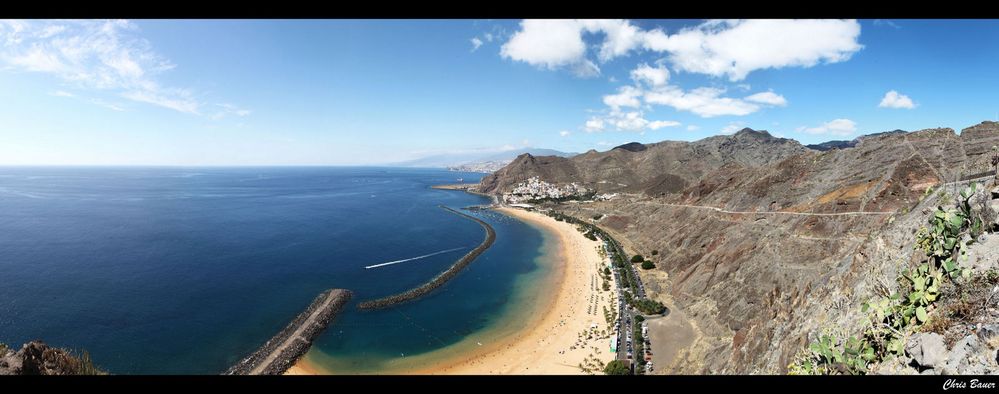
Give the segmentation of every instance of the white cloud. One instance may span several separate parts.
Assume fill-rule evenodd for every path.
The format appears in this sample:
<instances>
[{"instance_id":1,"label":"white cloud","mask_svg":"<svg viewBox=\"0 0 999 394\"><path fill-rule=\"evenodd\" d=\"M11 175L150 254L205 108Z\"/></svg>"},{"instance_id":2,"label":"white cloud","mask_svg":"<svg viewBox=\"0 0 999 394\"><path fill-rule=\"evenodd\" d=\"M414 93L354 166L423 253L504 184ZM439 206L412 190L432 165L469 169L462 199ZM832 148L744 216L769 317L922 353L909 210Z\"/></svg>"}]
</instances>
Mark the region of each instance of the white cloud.
<instances>
[{"instance_id":1,"label":"white cloud","mask_svg":"<svg viewBox=\"0 0 999 394\"><path fill-rule=\"evenodd\" d=\"M856 133L856 124L854 121L847 119L836 119L816 127L800 127L795 130L797 131L812 134L828 134L836 136L848 136Z\"/></svg>"},{"instance_id":2,"label":"white cloud","mask_svg":"<svg viewBox=\"0 0 999 394\"><path fill-rule=\"evenodd\" d=\"M602 131L606 128L603 119L594 117L590 119L585 122L584 129L588 132L595 132Z\"/></svg>"},{"instance_id":3,"label":"white cloud","mask_svg":"<svg viewBox=\"0 0 999 394\"><path fill-rule=\"evenodd\" d=\"M250 115L251 111L244 109L232 104L225 103L221 104L216 104L216 106L220 108L212 117L213 120L219 120L224 118L230 115L234 115L240 117L244 117Z\"/></svg>"},{"instance_id":4,"label":"white cloud","mask_svg":"<svg viewBox=\"0 0 999 394\"><path fill-rule=\"evenodd\" d=\"M901 94L894 90L891 90L885 94L878 107L884 108L907 109L912 109L916 106L908 96Z\"/></svg>"},{"instance_id":5,"label":"white cloud","mask_svg":"<svg viewBox=\"0 0 999 394\"><path fill-rule=\"evenodd\" d=\"M700 127L696 125L688 125L686 128L687 131L695 131L699 129Z\"/></svg>"},{"instance_id":6,"label":"white cloud","mask_svg":"<svg viewBox=\"0 0 999 394\"><path fill-rule=\"evenodd\" d=\"M570 135L571 133L569 131L565 130L561 131L560 130L559 135L562 137L566 137Z\"/></svg>"},{"instance_id":7,"label":"white cloud","mask_svg":"<svg viewBox=\"0 0 999 394\"><path fill-rule=\"evenodd\" d=\"M471 51L473 52L477 50L482 44L483 46L483 41L477 37L474 37L470 40L473 46L473 47Z\"/></svg>"},{"instance_id":8,"label":"white cloud","mask_svg":"<svg viewBox=\"0 0 999 394\"><path fill-rule=\"evenodd\" d=\"M668 70L664 67L652 67L644 63L631 72L631 78L637 82L642 83L644 82L650 86L655 87L664 85L668 82L670 75Z\"/></svg>"},{"instance_id":9,"label":"white cloud","mask_svg":"<svg viewBox=\"0 0 999 394\"><path fill-rule=\"evenodd\" d=\"M145 90L132 90L121 94L122 97L135 101L147 103L175 110L181 112L198 115L199 109L198 103L190 98L188 94L161 94L155 91Z\"/></svg>"},{"instance_id":10,"label":"white cloud","mask_svg":"<svg viewBox=\"0 0 999 394\"><path fill-rule=\"evenodd\" d=\"M677 70L717 76L727 76L732 82L742 80L752 71L764 69L777 69L787 67L811 67L820 63L835 63L847 60L863 47L857 40L860 34L860 24L853 20L752 20L712 20L695 27L682 29L676 34L668 35L660 29L647 32L643 42L645 49L669 53L668 59Z\"/></svg>"},{"instance_id":11,"label":"white cloud","mask_svg":"<svg viewBox=\"0 0 999 394\"><path fill-rule=\"evenodd\" d=\"M597 132L606 130L609 127L617 131L629 131L643 133L648 130L656 130L667 127L673 127L680 126L681 123L674 121L665 121L661 120L651 121L645 118L644 112L640 111L622 111L617 108L613 108L605 115L593 117L585 123L584 128L587 132Z\"/></svg>"},{"instance_id":12,"label":"white cloud","mask_svg":"<svg viewBox=\"0 0 999 394\"><path fill-rule=\"evenodd\" d=\"M71 93L61 90L59 90L52 93L51 94L52 96L61 97L74 97L75 95Z\"/></svg>"},{"instance_id":13,"label":"white cloud","mask_svg":"<svg viewBox=\"0 0 999 394\"><path fill-rule=\"evenodd\" d=\"M618 93L610 95L603 96L603 103L615 110L621 109L619 107L639 107L641 104L639 97L643 94L642 90L632 86L623 86L618 89Z\"/></svg>"},{"instance_id":14,"label":"white cloud","mask_svg":"<svg viewBox=\"0 0 999 394\"><path fill-rule=\"evenodd\" d=\"M645 92L644 99L646 103L669 106L681 111L688 111L706 118L725 115L743 116L758 111L761 107L756 104L739 99L721 96L725 91L719 88L703 87L687 91L674 86L663 86L656 89Z\"/></svg>"},{"instance_id":15,"label":"white cloud","mask_svg":"<svg viewBox=\"0 0 999 394\"><path fill-rule=\"evenodd\" d=\"M624 131L642 131L649 123L649 121L643 118L641 113L637 111L631 111L624 113L614 113L607 119L617 130Z\"/></svg>"},{"instance_id":16,"label":"white cloud","mask_svg":"<svg viewBox=\"0 0 999 394\"><path fill-rule=\"evenodd\" d=\"M727 125L719 131L723 134L730 135L735 133L745 128L745 124L732 122Z\"/></svg>"},{"instance_id":17,"label":"white cloud","mask_svg":"<svg viewBox=\"0 0 999 394\"><path fill-rule=\"evenodd\" d=\"M532 65L549 69L556 69L563 66L573 65L583 61L586 50L586 45L581 36L582 26L575 20L522 20L521 29L512 36L501 48L501 56L517 61L522 61Z\"/></svg>"},{"instance_id":18,"label":"white cloud","mask_svg":"<svg viewBox=\"0 0 999 394\"><path fill-rule=\"evenodd\" d=\"M669 127L673 127L680 126L682 123L675 121L653 121L648 123L647 127L652 130L657 130L661 128Z\"/></svg>"},{"instance_id":19,"label":"white cloud","mask_svg":"<svg viewBox=\"0 0 999 394\"><path fill-rule=\"evenodd\" d=\"M604 36L597 53L597 59L601 62L606 62L616 57L625 55L640 45L645 32L625 20L523 20L520 25L520 30L513 34L507 42L502 45L500 53L502 57L524 62L542 68L551 70L567 68L576 75L582 77L591 77L600 75L600 67L587 57L587 45L583 37L584 33L600 33Z\"/></svg>"},{"instance_id":20,"label":"white cloud","mask_svg":"<svg viewBox=\"0 0 999 394\"><path fill-rule=\"evenodd\" d=\"M155 52L148 41L138 35L138 27L129 21L117 20L103 21L83 20L55 21L0 21L0 41L6 44L0 48L0 65L5 64L14 71L38 72L50 74L80 89L107 91L130 100L147 103L191 114L199 114L203 104L196 99L190 90L161 86L157 81L158 75L176 66ZM95 99L90 102L117 110L122 110L122 106Z\"/></svg>"},{"instance_id":21,"label":"white cloud","mask_svg":"<svg viewBox=\"0 0 999 394\"><path fill-rule=\"evenodd\" d=\"M587 59L583 59L582 61L572 66L572 73L578 77L584 78L588 78L595 77L600 75L600 68L596 64L591 61Z\"/></svg>"},{"instance_id":22,"label":"white cloud","mask_svg":"<svg viewBox=\"0 0 999 394\"><path fill-rule=\"evenodd\" d=\"M758 93L745 97L745 100L753 102L775 106L783 107L787 105L786 99L781 95L769 91L767 92L762 92Z\"/></svg>"},{"instance_id":23,"label":"white cloud","mask_svg":"<svg viewBox=\"0 0 999 394\"><path fill-rule=\"evenodd\" d=\"M834 63L848 60L853 54L864 47L858 43L861 25L854 20L714 20L680 30L671 36L661 29L643 30L626 20L523 20L519 29L501 48L502 57L548 69L568 67L579 75L579 65L589 63L587 75L594 75L593 70L599 68L588 59L584 32L601 36L595 58L601 62L628 55L632 51L645 50L667 53L667 59L676 70L718 76L726 76L732 81L739 81L755 70L791 67L811 67L821 63Z\"/></svg>"},{"instance_id":24,"label":"white cloud","mask_svg":"<svg viewBox=\"0 0 999 394\"><path fill-rule=\"evenodd\" d=\"M636 48L641 44L645 34L639 27L632 25L628 20L583 20L579 22L587 32L594 33L603 33L605 36L598 53L598 57L601 62L605 62L619 56L627 55L632 50Z\"/></svg>"},{"instance_id":25,"label":"white cloud","mask_svg":"<svg viewBox=\"0 0 999 394\"><path fill-rule=\"evenodd\" d=\"M880 26L884 25L889 26L896 29L901 29L901 26L891 20L879 19L875 19L872 23L876 26Z\"/></svg>"}]
</instances>

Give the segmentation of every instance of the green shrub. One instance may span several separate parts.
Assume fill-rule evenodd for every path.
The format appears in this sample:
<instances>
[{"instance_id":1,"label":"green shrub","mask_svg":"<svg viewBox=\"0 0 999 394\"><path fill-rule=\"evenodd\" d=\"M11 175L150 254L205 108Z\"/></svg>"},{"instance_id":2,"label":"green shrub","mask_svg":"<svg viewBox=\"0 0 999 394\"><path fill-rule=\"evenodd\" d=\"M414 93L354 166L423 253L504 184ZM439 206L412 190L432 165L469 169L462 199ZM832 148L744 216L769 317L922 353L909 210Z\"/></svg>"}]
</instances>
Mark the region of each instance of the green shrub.
<instances>
[{"instance_id":1,"label":"green shrub","mask_svg":"<svg viewBox=\"0 0 999 394\"><path fill-rule=\"evenodd\" d=\"M648 270L651 269L655 268L655 266L651 261L647 261L647 260L643 262L642 263L641 268Z\"/></svg>"},{"instance_id":2,"label":"green shrub","mask_svg":"<svg viewBox=\"0 0 999 394\"><path fill-rule=\"evenodd\" d=\"M624 362L620 360L613 360L605 366L604 371L605 375L630 375L630 369L626 366Z\"/></svg>"},{"instance_id":3,"label":"green shrub","mask_svg":"<svg viewBox=\"0 0 999 394\"><path fill-rule=\"evenodd\" d=\"M655 256L659 254L658 250L653 250L651 253L652 256Z\"/></svg>"},{"instance_id":4,"label":"green shrub","mask_svg":"<svg viewBox=\"0 0 999 394\"><path fill-rule=\"evenodd\" d=\"M644 258L640 255L635 255L631 258L631 262L634 263L640 263L644 261Z\"/></svg>"},{"instance_id":5,"label":"green shrub","mask_svg":"<svg viewBox=\"0 0 999 394\"><path fill-rule=\"evenodd\" d=\"M895 292L863 304L862 311L868 314L870 323L862 338L851 337L844 341L825 335L809 345L806 354L798 356L788 368L790 374L865 374L869 363L880 361L891 355L903 356L906 334L927 323L930 319L928 311L941 295L941 287L945 279L956 280L959 276L967 278L971 271L959 266L958 261L965 257L965 249L967 245L976 241L983 231L982 219L973 216L969 201L979 188L977 183L961 192L956 208L945 209L940 205L929 220L930 226L921 228L917 234L916 248L923 250L927 259L913 270L905 270L898 279L902 292ZM943 316L935 325L943 323ZM970 240L965 241L965 236L970 236Z\"/></svg>"},{"instance_id":6,"label":"green shrub","mask_svg":"<svg viewBox=\"0 0 999 394\"><path fill-rule=\"evenodd\" d=\"M637 299L631 298L630 304L644 314L662 314L666 309L665 305L660 302L649 299Z\"/></svg>"}]
</instances>

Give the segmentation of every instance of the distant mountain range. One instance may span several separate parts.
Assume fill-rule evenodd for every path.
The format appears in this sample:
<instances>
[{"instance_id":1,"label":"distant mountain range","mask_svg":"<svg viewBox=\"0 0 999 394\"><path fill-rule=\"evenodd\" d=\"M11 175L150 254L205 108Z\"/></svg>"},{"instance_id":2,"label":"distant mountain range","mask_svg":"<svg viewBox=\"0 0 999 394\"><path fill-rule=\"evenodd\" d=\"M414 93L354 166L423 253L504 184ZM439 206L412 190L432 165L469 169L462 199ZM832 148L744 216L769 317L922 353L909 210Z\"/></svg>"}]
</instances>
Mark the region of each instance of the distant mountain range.
<instances>
[{"instance_id":1,"label":"distant mountain range","mask_svg":"<svg viewBox=\"0 0 999 394\"><path fill-rule=\"evenodd\" d=\"M572 157L578 153L568 153L550 149L536 148L523 148L499 152L481 152L441 154L391 164L392 166L405 167L416 167L447 168L454 171L479 172L490 173L505 166L518 156L524 154L529 154L533 156L547 156Z\"/></svg>"}]
</instances>

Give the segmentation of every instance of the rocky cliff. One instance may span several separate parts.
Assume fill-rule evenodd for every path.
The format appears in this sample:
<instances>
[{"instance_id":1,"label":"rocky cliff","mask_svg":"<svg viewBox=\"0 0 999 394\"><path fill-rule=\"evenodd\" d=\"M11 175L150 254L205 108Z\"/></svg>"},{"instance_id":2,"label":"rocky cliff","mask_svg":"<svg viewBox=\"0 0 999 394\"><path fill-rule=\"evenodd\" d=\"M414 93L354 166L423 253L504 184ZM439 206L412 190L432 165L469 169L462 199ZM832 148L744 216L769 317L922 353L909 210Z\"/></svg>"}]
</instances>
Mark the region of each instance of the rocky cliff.
<instances>
[{"instance_id":1,"label":"rocky cliff","mask_svg":"<svg viewBox=\"0 0 999 394\"><path fill-rule=\"evenodd\" d=\"M508 166L481 180L480 191L499 194L533 175L552 183L579 182L600 192L621 192L621 197L608 201L553 205L553 208L586 220L604 214L596 223L621 241L630 253L649 255L652 250L659 250L657 269L642 275L652 296L680 309L697 334L671 365L656 365L660 371L687 373L783 373L795 354L821 330L854 328L863 317L859 306L912 260L915 231L943 196L935 192L943 188L955 194L957 185L946 184L981 174L990 169L991 147L999 144L999 123L987 122L956 132L947 128L929 129L908 133L888 133L860 138L852 147L822 151L806 148L794 140L775 138L766 132L745 129L731 136L717 136L693 142L664 142L602 152L591 151L571 158L520 156Z\"/></svg>"},{"instance_id":2,"label":"rocky cliff","mask_svg":"<svg viewBox=\"0 0 999 394\"><path fill-rule=\"evenodd\" d=\"M88 375L107 374L94 366L85 352L81 358L64 349L53 348L40 341L32 341L23 345L19 350L9 349L0 344L0 375Z\"/></svg>"}]
</instances>

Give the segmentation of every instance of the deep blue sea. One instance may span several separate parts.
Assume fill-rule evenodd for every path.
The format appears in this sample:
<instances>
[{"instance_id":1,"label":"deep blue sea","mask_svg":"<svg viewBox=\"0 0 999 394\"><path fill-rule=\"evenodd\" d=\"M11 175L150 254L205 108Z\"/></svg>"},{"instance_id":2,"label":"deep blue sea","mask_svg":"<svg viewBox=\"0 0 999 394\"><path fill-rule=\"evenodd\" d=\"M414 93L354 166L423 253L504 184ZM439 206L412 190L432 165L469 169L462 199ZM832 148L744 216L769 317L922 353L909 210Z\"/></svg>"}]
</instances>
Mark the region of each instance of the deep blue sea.
<instances>
[{"instance_id":1,"label":"deep blue sea","mask_svg":"<svg viewBox=\"0 0 999 394\"><path fill-rule=\"evenodd\" d=\"M356 310L357 302L410 289L437 275L484 238L480 225L439 208L438 203L455 208L488 203L489 199L462 192L430 189L435 184L478 181L481 174L448 172L443 170L357 167L180 168L172 167L0 167L0 341L15 346L36 338L56 346L88 351L95 363L115 374L218 374L272 337L326 288L348 288L356 295L313 348L326 355L351 360L359 370L377 370L379 361L440 349L498 321L509 303L519 277L536 270L543 238L537 229L490 211L471 213L493 225L498 236L494 245L453 280L427 297L389 309L363 312ZM456 248L465 248L370 270L363 267Z\"/></svg>"}]
</instances>

